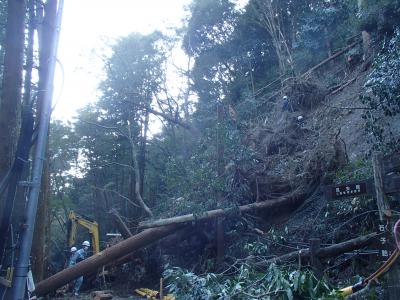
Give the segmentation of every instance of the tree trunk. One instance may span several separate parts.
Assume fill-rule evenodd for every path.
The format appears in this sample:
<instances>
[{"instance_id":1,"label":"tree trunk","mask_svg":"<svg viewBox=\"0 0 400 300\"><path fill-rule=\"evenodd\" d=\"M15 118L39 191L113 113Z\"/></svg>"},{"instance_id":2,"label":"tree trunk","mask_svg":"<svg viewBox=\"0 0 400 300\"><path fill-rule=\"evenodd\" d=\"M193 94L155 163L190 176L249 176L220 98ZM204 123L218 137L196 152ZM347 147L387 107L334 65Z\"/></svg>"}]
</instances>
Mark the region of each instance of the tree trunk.
<instances>
[{"instance_id":1,"label":"tree trunk","mask_svg":"<svg viewBox=\"0 0 400 300\"><path fill-rule=\"evenodd\" d=\"M147 110L145 113L145 118L143 126L143 134L141 143L140 148L139 158L140 158L139 162L140 180L140 193L143 197L144 183L145 174L146 162L146 153L147 139L149 120L149 113Z\"/></svg>"},{"instance_id":2,"label":"tree trunk","mask_svg":"<svg viewBox=\"0 0 400 300\"><path fill-rule=\"evenodd\" d=\"M362 32L363 50L363 56L364 60L369 56L371 41L371 37L370 33L364 30ZM366 8L367 4L365 0L358 0L358 7L360 14Z\"/></svg>"},{"instance_id":3,"label":"tree trunk","mask_svg":"<svg viewBox=\"0 0 400 300\"><path fill-rule=\"evenodd\" d=\"M247 212L258 209L270 209L277 208L288 205L289 206L293 206L300 205L307 195L303 193L299 193L299 194L288 197L281 198L272 200L268 200L245 205L229 209L217 209L205 212L199 215L193 214L189 214L181 216L174 217L166 219L161 219L153 221L144 221L139 223L139 228L149 228L163 226L170 224L175 224L198 221L201 221L223 216L228 217L232 215L237 215L234 213L242 213Z\"/></svg>"},{"instance_id":4,"label":"tree trunk","mask_svg":"<svg viewBox=\"0 0 400 300\"><path fill-rule=\"evenodd\" d=\"M45 161L44 166L42 178L41 189L39 200L36 222L34 234L34 241L35 241L32 245L32 261L31 259L32 266L32 270L34 278L39 281L44 279L45 270L46 261L45 263L46 249L46 236L47 228L46 224L48 219L48 210L49 198L50 194L49 187L50 176L49 171L49 165L48 161Z\"/></svg>"},{"instance_id":5,"label":"tree trunk","mask_svg":"<svg viewBox=\"0 0 400 300\"><path fill-rule=\"evenodd\" d=\"M220 101L217 105L217 166L217 175L218 181L221 181L224 173L224 112L223 105ZM216 218L216 229L217 251L217 264L220 264L222 262L224 254L224 222L223 218ZM223 196L222 191L218 190L217 193L217 198L218 202L223 202Z\"/></svg>"},{"instance_id":6,"label":"tree trunk","mask_svg":"<svg viewBox=\"0 0 400 300\"><path fill-rule=\"evenodd\" d=\"M352 251L364 247L373 243L378 235L377 233L373 233L363 236L340 243L329 246L324 248L320 248L319 250L315 252L315 255L320 258L325 258L334 257L346 252ZM269 260L263 261L255 263L260 266L264 266L273 263L281 263L300 258L310 258L310 249L306 248L289 253Z\"/></svg>"},{"instance_id":7,"label":"tree trunk","mask_svg":"<svg viewBox=\"0 0 400 300\"><path fill-rule=\"evenodd\" d=\"M128 188L128 198L132 199L132 201L136 202L135 185L135 173L133 168L129 168ZM134 212L135 211L129 210L128 210L124 212L125 216L126 216L129 218L135 217ZM130 165L130 166L134 166L133 158L132 160L131 158Z\"/></svg>"},{"instance_id":8,"label":"tree trunk","mask_svg":"<svg viewBox=\"0 0 400 300\"><path fill-rule=\"evenodd\" d=\"M326 46L328 54L328 57L331 57L332 55L332 45L329 35L329 31L327 27L324 27L324 31L325 37Z\"/></svg>"},{"instance_id":9,"label":"tree trunk","mask_svg":"<svg viewBox=\"0 0 400 300\"><path fill-rule=\"evenodd\" d=\"M131 134L130 124L128 124L128 131L129 135L127 137L129 141L131 150L131 157L133 161L134 166L133 166L135 174L135 191L136 199L139 203L143 210L151 217L153 217L153 214L149 207L146 204L143 199L141 194L140 193L141 188L140 187L140 176L139 165L137 157L137 148L134 142L132 132Z\"/></svg>"},{"instance_id":10,"label":"tree trunk","mask_svg":"<svg viewBox=\"0 0 400 300\"><path fill-rule=\"evenodd\" d=\"M330 57L329 57L311 68L300 76L300 78L307 78L310 74L329 62L343 54L347 51L353 48L362 42L359 40L349 45L343 49L337 52Z\"/></svg>"},{"instance_id":11,"label":"tree trunk","mask_svg":"<svg viewBox=\"0 0 400 300\"><path fill-rule=\"evenodd\" d=\"M30 146L33 134L34 121L33 112L32 89L32 73L34 62L34 36L36 28L34 0L30 0L28 3L29 15L29 25L27 45L26 62L24 85L23 105L21 118L22 120L20 137L18 143L17 150L18 156L21 156L25 161L22 167L20 177L17 181L25 181L29 180L30 165L27 161L30 153ZM24 187L18 187L15 199L12 218L13 228L18 229L24 221L24 217L27 189ZM22 156L19 148L19 147L24 147Z\"/></svg>"},{"instance_id":12,"label":"tree trunk","mask_svg":"<svg viewBox=\"0 0 400 300\"><path fill-rule=\"evenodd\" d=\"M124 239L126 239L132 236L134 236L133 235L130 230L126 224L122 219L117 210L113 208L110 212L111 216L112 214L114 218L114 222L115 222L118 229L121 233Z\"/></svg>"},{"instance_id":13,"label":"tree trunk","mask_svg":"<svg viewBox=\"0 0 400 300\"><path fill-rule=\"evenodd\" d=\"M282 28L282 21L281 16L277 8L276 2L269 0L265 1L259 0L253 2L252 6L260 24L267 30L271 37L273 46L275 50L277 57L280 71L281 75L285 74L289 71L293 71L293 61L290 48L289 49L288 42Z\"/></svg>"},{"instance_id":14,"label":"tree trunk","mask_svg":"<svg viewBox=\"0 0 400 300\"><path fill-rule=\"evenodd\" d=\"M25 16L26 8L24 0L8 0L5 44L4 67L2 86L2 96L0 102L0 139L1 143L0 152L0 183L4 178L11 167L16 149L16 145L19 133L19 120L21 108L21 93L23 70L24 40L24 34ZM3 214L5 203L1 198L0 205L0 225L2 222Z\"/></svg>"}]
</instances>

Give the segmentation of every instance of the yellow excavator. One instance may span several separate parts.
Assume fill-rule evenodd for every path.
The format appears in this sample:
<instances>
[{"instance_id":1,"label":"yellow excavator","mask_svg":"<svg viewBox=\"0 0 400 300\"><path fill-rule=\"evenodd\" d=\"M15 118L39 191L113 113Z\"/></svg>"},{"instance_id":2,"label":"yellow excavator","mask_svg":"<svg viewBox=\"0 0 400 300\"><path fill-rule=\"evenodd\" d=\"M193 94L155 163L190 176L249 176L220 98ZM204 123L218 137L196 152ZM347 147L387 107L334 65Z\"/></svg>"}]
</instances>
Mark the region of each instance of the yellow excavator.
<instances>
[{"instance_id":1,"label":"yellow excavator","mask_svg":"<svg viewBox=\"0 0 400 300\"><path fill-rule=\"evenodd\" d=\"M70 211L68 219L68 244L70 248L76 244L77 227L79 225L87 229L91 236L93 250L93 254L96 254L100 252L99 231L97 222L88 218L75 213L74 211ZM148 299L160 299L159 292L145 288L135 289L136 293ZM170 294L163 296L163 300L175 300L174 296ZM98 276L103 275L103 280L105 280L104 275L109 273L103 268L102 272Z\"/></svg>"},{"instance_id":2,"label":"yellow excavator","mask_svg":"<svg viewBox=\"0 0 400 300\"><path fill-rule=\"evenodd\" d=\"M77 229L78 225L83 227L87 229L91 236L92 246L93 250L93 254L96 254L100 252L100 247L99 234L98 223L95 221L89 219L77 214L74 211L70 211L68 221L68 243L69 247L76 245L76 241Z\"/></svg>"}]
</instances>

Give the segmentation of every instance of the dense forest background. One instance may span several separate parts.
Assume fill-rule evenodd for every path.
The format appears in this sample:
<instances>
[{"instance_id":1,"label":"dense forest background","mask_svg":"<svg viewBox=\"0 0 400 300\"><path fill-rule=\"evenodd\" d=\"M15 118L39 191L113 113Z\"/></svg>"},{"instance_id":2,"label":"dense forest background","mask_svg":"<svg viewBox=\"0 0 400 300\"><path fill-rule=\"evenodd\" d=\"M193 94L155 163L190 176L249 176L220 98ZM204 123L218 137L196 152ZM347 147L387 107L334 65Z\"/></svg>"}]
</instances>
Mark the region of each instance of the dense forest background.
<instances>
[{"instance_id":1,"label":"dense forest background","mask_svg":"<svg viewBox=\"0 0 400 300\"><path fill-rule=\"evenodd\" d=\"M105 233L122 231L114 216L120 217L134 235L140 221L193 213L200 215L207 210L218 208L234 208L242 205L286 196L301 195L303 200L316 192L321 185L370 175L369 154L378 149L387 153L399 150L399 124L397 114L400 110L399 94L400 46L400 0L342 0L250 0L243 9L238 9L233 0L193 0L183 27L170 37L158 32L147 35L133 33L117 41L112 47L112 53L104 62L105 78L99 86L100 98L80 110L75 120L65 123L54 119L51 124L47 163L37 228L36 251L41 267L34 268L38 278L46 277L62 268L67 247L65 223L70 209L99 222L102 247L109 241ZM255 229L267 232L270 241L293 247L288 240L290 223L284 224L279 234L272 224L295 219L288 216L302 204L298 202L277 211L260 213L233 220L226 220L223 225L227 231L225 264L232 265L232 257L243 258L252 255L271 255L274 248L259 237L245 234ZM195 228L194 240L183 242L172 253L143 254L147 261L157 262L159 269L166 263L204 273L223 269L224 263L218 262L212 244L215 226L207 222L202 230ZM37 96L40 87L34 79L25 76L25 97L19 99L11 115L6 99L6 71L2 64L1 72L3 84L0 106L0 140L15 146L27 112L35 119L40 106ZM210 278L201 278L180 268L167 268L167 276L179 276L188 282L170 285L173 290L192 299L202 299L202 294L229 292L236 297L240 294L236 283L248 284L252 294L259 293L248 282L259 280L254 269L240 266L232 270L231 282L224 281L224 290ZM318 209L325 219L312 225L315 235L323 235L322 222L328 227L371 209L371 200L337 204L334 218L329 219L329 208L312 203L307 207ZM303 285L316 285L313 273L290 273L272 266L268 274L281 278L275 292L290 297L290 293L307 293L291 286L294 277L301 278ZM29 30L39 18L31 14L25 21L28 34L23 40L24 74L28 73L30 60L40 60L29 52ZM187 68L177 68L171 73L170 53L181 46L188 58ZM15 150L2 147L0 180L12 164L4 159L15 155ZM21 200L14 205L13 223L17 229L23 204ZM315 70L309 69L347 47L348 51ZM6 61L5 26L0 33L0 56ZM352 95L335 91L354 77ZM282 99L285 95L291 100L292 110L288 112L282 110ZM315 295L334 293L327 285L314 289ZM7 20L7 1L1 1L0 20ZM290 114L305 117L305 123L299 129ZM327 108L329 98L340 102L342 109ZM331 266L331 277L338 281L340 269ZM339 118L352 118L356 125L346 126ZM305 241L313 234L295 232ZM339 232L331 241L347 235ZM24 190L15 194L23 199ZM361 140L350 140L357 135Z\"/></svg>"}]
</instances>

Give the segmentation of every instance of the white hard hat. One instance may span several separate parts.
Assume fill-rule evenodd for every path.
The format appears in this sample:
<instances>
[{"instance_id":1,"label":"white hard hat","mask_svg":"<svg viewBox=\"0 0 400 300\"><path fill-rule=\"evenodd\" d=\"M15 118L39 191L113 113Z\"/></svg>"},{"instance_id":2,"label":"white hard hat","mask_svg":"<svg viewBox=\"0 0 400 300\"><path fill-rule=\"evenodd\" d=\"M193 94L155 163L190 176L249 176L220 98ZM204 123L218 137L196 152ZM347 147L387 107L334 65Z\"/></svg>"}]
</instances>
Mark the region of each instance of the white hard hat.
<instances>
[{"instance_id":1,"label":"white hard hat","mask_svg":"<svg viewBox=\"0 0 400 300\"><path fill-rule=\"evenodd\" d=\"M75 247L71 247L70 251L73 252L77 251L77 248Z\"/></svg>"},{"instance_id":2,"label":"white hard hat","mask_svg":"<svg viewBox=\"0 0 400 300\"><path fill-rule=\"evenodd\" d=\"M89 241L84 241L82 244L82 246L85 246L90 247L90 245Z\"/></svg>"},{"instance_id":3,"label":"white hard hat","mask_svg":"<svg viewBox=\"0 0 400 300\"><path fill-rule=\"evenodd\" d=\"M283 95L283 99L286 99L289 98L285 95L284 97Z\"/></svg>"}]
</instances>

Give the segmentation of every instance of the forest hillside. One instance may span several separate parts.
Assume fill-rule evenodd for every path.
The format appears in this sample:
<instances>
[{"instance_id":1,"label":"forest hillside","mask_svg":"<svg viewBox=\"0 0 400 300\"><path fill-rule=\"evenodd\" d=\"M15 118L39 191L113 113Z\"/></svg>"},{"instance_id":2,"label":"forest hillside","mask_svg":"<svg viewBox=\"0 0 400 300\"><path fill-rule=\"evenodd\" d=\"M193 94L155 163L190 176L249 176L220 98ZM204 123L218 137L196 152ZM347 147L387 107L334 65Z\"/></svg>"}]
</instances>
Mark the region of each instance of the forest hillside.
<instances>
[{"instance_id":1,"label":"forest hillside","mask_svg":"<svg viewBox=\"0 0 400 300\"><path fill-rule=\"evenodd\" d=\"M132 33L116 42L104 64L105 77L99 86L99 99L83 108L72 122L51 121L43 170L31 257L31 262L38 295L49 294L61 298L71 292L54 283L56 279L85 277L81 298L87 297L92 289L112 290L115 299L133 299L136 289L146 287L157 291L162 277L165 290L177 299L341 299L349 295L354 299L400 299L397 222L399 212L400 60L400 2L396 0L371 1L367 0L250 0L242 9L232 0L193 0L183 27L168 35L156 31L147 35ZM46 59L33 53L29 45L37 21L38 1L31 1L28 15L20 16L21 51L20 72L27 76L17 80L17 87L8 91L7 38L2 39L1 54L5 63L1 70L3 85L0 106L0 136L9 141L0 154L1 277L18 257L27 203L25 197L33 186L17 182L30 182L32 167L24 162L35 155L41 109L45 109L40 96L47 74L38 73L40 80L28 76L36 61L46 64ZM80 247L83 240L90 240L94 255L71 269L66 268L72 246ZM177 47L182 48L187 56L187 68L171 69L170 56ZM107 275L89 281L89 271L97 268L102 253L105 258L116 255L106 263ZM71 211L87 222L76 234L71 245ZM46 0L42 20L54 16L56 0ZM88 229L98 225L100 254L95 249ZM9 21L13 6L2 2L1 18ZM6 101L7 91L18 93L16 107ZM130 242L129 255L120 255L125 248ZM8 26L0 34L7 36Z\"/></svg>"}]
</instances>

